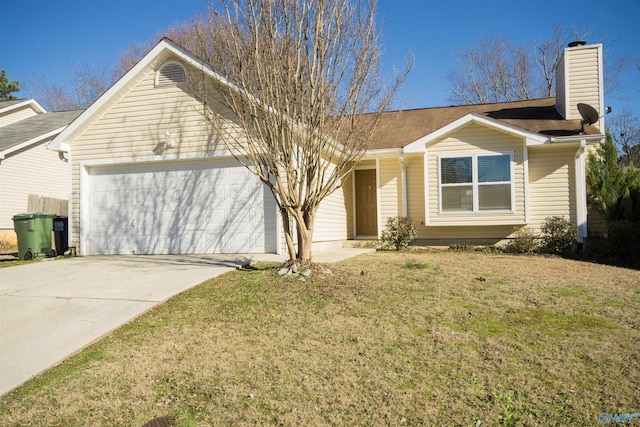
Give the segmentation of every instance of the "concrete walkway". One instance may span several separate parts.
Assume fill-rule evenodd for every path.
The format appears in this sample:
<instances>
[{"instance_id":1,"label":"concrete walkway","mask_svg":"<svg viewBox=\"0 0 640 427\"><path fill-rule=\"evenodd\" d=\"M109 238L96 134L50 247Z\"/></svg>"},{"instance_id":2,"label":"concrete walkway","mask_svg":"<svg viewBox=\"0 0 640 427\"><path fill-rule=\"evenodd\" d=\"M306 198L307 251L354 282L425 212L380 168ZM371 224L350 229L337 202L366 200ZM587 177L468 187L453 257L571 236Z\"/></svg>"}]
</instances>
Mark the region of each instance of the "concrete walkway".
<instances>
[{"instance_id":1,"label":"concrete walkway","mask_svg":"<svg viewBox=\"0 0 640 427\"><path fill-rule=\"evenodd\" d=\"M110 256L47 260L36 263L0 269L0 395L7 393L47 369L57 364L136 317L173 296L206 280L224 273L250 261L285 261L285 256L267 255ZM338 261L372 251L368 249L353 249L349 248L315 253L314 260L321 263Z\"/></svg>"}]
</instances>

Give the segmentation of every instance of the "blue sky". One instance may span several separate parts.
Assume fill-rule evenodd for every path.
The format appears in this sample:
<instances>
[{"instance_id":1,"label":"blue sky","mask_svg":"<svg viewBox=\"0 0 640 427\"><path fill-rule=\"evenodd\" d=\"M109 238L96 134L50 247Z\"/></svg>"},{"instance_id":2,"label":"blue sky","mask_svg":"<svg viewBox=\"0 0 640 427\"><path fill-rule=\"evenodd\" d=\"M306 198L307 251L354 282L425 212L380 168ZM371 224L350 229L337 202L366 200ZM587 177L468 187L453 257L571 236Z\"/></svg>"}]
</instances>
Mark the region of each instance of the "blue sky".
<instances>
[{"instance_id":1,"label":"blue sky","mask_svg":"<svg viewBox=\"0 0 640 427\"><path fill-rule=\"evenodd\" d=\"M402 64L405 53L412 52L415 58L415 66L402 94L402 108L413 108L449 105L449 86L445 75L455 65L454 54L465 47L474 45L483 37L501 36L523 45L531 46L534 41L548 39L555 25L563 22L568 35L574 27L582 33L590 32L585 38L589 43L603 42L609 56L626 55L640 58L640 0L526 0L379 0L379 17L384 30L384 63L388 70L392 64ZM184 21L195 14L206 11L206 0L0 0L4 23L0 27L0 69L5 68L10 79L21 81L22 91L16 94L20 97L32 97L31 87L43 83L64 86L72 80L75 69L87 65L94 70L106 69L115 63L120 52L133 43L150 40L157 33L170 25ZM614 94L606 94L606 104L617 110L627 106L640 114L640 72L634 67L627 70L621 81L622 89Z\"/></svg>"}]
</instances>

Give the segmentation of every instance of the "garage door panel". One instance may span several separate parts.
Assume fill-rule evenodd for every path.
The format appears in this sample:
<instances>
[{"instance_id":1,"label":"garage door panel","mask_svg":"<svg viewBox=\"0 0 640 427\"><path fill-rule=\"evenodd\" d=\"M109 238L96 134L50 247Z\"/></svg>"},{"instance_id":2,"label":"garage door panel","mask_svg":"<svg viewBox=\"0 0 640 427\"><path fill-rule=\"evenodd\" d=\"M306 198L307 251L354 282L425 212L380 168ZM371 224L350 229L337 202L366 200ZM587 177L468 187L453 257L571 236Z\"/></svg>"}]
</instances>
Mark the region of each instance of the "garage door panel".
<instances>
[{"instance_id":1,"label":"garage door panel","mask_svg":"<svg viewBox=\"0 0 640 427\"><path fill-rule=\"evenodd\" d=\"M271 252L276 250L276 232L267 228L273 228L275 223L275 203L265 186L243 167L229 161L203 161L137 165L96 169L90 171L89 253L149 254Z\"/></svg>"}]
</instances>

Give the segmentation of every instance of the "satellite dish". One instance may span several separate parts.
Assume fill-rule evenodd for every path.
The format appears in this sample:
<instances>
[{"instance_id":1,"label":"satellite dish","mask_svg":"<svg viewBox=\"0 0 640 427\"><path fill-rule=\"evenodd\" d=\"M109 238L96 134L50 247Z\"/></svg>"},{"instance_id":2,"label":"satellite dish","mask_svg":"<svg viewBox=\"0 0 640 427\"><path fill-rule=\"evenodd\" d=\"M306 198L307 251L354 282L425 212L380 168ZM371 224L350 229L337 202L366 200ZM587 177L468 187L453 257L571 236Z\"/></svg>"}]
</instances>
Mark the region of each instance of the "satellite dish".
<instances>
[{"instance_id":1,"label":"satellite dish","mask_svg":"<svg viewBox=\"0 0 640 427\"><path fill-rule=\"evenodd\" d=\"M577 108L581 115L585 123L590 125L596 123L599 119L599 114L596 109L589 105L584 103L578 103Z\"/></svg>"},{"instance_id":2,"label":"satellite dish","mask_svg":"<svg viewBox=\"0 0 640 427\"><path fill-rule=\"evenodd\" d=\"M581 126L582 124L581 133L584 133L584 125L587 124L591 125L595 123L599 120L599 114L596 109L589 105L584 103L578 103L577 108L579 112L582 117Z\"/></svg>"}]
</instances>

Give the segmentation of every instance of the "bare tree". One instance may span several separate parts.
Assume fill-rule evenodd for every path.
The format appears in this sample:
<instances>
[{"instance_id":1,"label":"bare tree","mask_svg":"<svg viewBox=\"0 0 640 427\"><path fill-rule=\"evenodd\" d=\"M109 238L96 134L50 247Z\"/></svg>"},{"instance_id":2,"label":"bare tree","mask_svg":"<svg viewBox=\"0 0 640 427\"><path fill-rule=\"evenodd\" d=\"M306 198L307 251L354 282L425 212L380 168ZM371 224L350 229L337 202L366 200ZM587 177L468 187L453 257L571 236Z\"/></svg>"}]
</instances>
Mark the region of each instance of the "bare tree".
<instances>
[{"instance_id":1,"label":"bare tree","mask_svg":"<svg viewBox=\"0 0 640 427\"><path fill-rule=\"evenodd\" d=\"M205 114L220 138L239 161L253 173L271 190L281 214L287 249L291 260L310 264L315 217L321 202L338 188L370 145L379 114L388 107L411 67L411 61L387 83L383 81L379 66L381 51L375 16L376 0L221 0L217 9L211 8L206 33L198 33L196 52L207 52L211 68L224 64L218 71L229 84L212 84L210 79L194 79L194 93L203 102ZM229 125L229 112L235 125Z\"/></svg>"},{"instance_id":2,"label":"bare tree","mask_svg":"<svg viewBox=\"0 0 640 427\"><path fill-rule=\"evenodd\" d=\"M624 164L633 164L637 167L640 167L640 117L628 107L618 112L613 114L609 122L609 126L610 132L621 154L621 159Z\"/></svg>"},{"instance_id":3,"label":"bare tree","mask_svg":"<svg viewBox=\"0 0 640 427\"><path fill-rule=\"evenodd\" d=\"M547 40L533 43L533 50L523 47L518 47L505 38L483 38L476 46L464 48L457 56L457 67L449 71L448 78L451 86L452 94L450 98L452 102L468 104L520 100L532 98L553 96L555 92L555 77L568 37L563 36L564 24L555 25L551 35ZM629 56L612 56L608 52L613 40L604 51L604 61L605 65L604 84L606 93L610 95L619 90L620 77L633 62ZM576 40L583 40L592 30L584 31L573 28L572 35Z\"/></svg>"},{"instance_id":4,"label":"bare tree","mask_svg":"<svg viewBox=\"0 0 640 427\"><path fill-rule=\"evenodd\" d=\"M549 97L553 96L555 92L555 76L567 38L562 36L564 25L560 23L554 27L552 35L546 40L541 42L534 41L534 54L535 62L544 83L543 89L539 93L544 96Z\"/></svg>"},{"instance_id":5,"label":"bare tree","mask_svg":"<svg viewBox=\"0 0 640 427\"><path fill-rule=\"evenodd\" d=\"M211 38L213 35L217 38L225 38L226 32L222 30L226 26L221 16L197 15L184 22L179 23L159 32L150 40L143 42L133 43L119 55L118 62L114 68L113 75L115 81L128 71L161 39L166 37L175 42L201 59L208 62L212 60L213 56L210 52L217 45L218 41ZM216 31L209 31L211 25L217 26ZM217 64L216 70L219 70L221 64ZM209 37L206 41L203 37Z\"/></svg>"},{"instance_id":6,"label":"bare tree","mask_svg":"<svg viewBox=\"0 0 640 427\"><path fill-rule=\"evenodd\" d=\"M75 68L73 83L71 88L62 87L54 84L46 84L36 85L34 92L36 98L46 109L53 111L59 111L81 109L87 108L90 105L111 86L113 79L110 73L105 69L98 71L93 70L86 64L82 67Z\"/></svg>"},{"instance_id":7,"label":"bare tree","mask_svg":"<svg viewBox=\"0 0 640 427\"><path fill-rule=\"evenodd\" d=\"M472 104L507 101L530 98L532 95L531 71L533 67L533 61L526 49L516 46L506 38L485 38L475 47L465 48L457 57L458 66L449 72L448 79L452 88L451 100L456 103Z\"/></svg>"}]
</instances>

